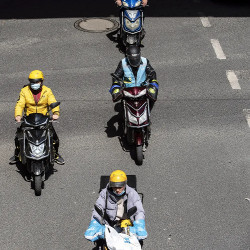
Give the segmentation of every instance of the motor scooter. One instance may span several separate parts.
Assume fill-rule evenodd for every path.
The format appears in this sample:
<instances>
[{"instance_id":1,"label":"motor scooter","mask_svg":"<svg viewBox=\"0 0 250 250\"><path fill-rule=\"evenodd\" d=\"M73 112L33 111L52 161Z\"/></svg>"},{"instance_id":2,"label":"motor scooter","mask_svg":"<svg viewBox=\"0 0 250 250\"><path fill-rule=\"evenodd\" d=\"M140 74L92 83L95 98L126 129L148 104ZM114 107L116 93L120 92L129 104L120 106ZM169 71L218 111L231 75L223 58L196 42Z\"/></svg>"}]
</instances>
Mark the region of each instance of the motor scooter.
<instances>
[{"instance_id":1,"label":"motor scooter","mask_svg":"<svg viewBox=\"0 0 250 250\"><path fill-rule=\"evenodd\" d=\"M125 47L126 47L130 45L135 45L140 46L141 42L141 41L144 37L145 33L143 27L144 20L144 16L142 2L137 0L122 0L122 4L120 14L120 36L123 43Z\"/></svg>"},{"instance_id":2,"label":"motor scooter","mask_svg":"<svg viewBox=\"0 0 250 250\"><path fill-rule=\"evenodd\" d=\"M104 223L105 220L109 222L109 218L106 213L104 213L102 209L96 205L94 205L94 208L101 217L101 221L98 222L105 226L104 240L98 240L97 245L98 250L142 250L142 240L141 242L137 239L136 235L130 232L130 226L134 226L130 219L137 211L137 207L135 206L129 209L127 213L127 219L123 219L119 224L114 227L112 227ZM127 175L128 181L128 185L136 190L137 190L137 179L135 175ZM109 180L109 176L101 176L100 187L100 191L107 186ZM143 203L143 193L139 193L140 197ZM108 224L112 224L111 222Z\"/></svg>"},{"instance_id":3,"label":"motor scooter","mask_svg":"<svg viewBox=\"0 0 250 250\"><path fill-rule=\"evenodd\" d=\"M123 132L129 144L134 145L136 158L136 162L138 165L142 165L144 157L144 152L146 149L150 135L150 103L147 94L147 87L148 83L147 82L141 87L133 87L127 88L121 87L122 95L122 103L124 110L124 115ZM114 74L110 75L119 82L122 87L124 82Z\"/></svg>"},{"instance_id":4,"label":"motor scooter","mask_svg":"<svg viewBox=\"0 0 250 250\"><path fill-rule=\"evenodd\" d=\"M49 115L49 111L60 105L60 102L55 102L50 105L48 109L48 115L44 115L40 113L33 113L28 116L24 116L22 122L20 129L21 131L20 135L18 139L20 148L19 153L19 160L27 169L31 176L34 186L35 195L40 197L46 176L49 172L53 170L55 151L53 144L53 135L51 132L50 128L52 120Z\"/></svg>"}]
</instances>

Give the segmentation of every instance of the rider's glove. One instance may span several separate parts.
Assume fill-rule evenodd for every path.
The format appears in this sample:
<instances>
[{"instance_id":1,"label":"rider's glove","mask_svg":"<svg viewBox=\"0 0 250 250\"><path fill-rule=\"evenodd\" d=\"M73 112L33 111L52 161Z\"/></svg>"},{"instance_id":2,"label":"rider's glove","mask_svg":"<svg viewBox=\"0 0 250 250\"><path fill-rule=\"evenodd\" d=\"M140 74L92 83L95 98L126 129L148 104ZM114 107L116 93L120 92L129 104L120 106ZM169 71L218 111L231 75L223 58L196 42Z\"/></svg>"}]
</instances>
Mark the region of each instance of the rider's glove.
<instances>
[{"instance_id":1,"label":"rider's glove","mask_svg":"<svg viewBox=\"0 0 250 250\"><path fill-rule=\"evenodd\" d=\"M147 238L147 232L145 228L145 220L143 219L139 219L141 220L137 220L133 222L133 227L130 227L130 232L134 234L136 234L136 235L138 239L139 240L143 240Z\"/></svg>"},{"instance_id":2,"label":"rider's glove","mask_svg":"<svg viewBox=\"0 0 250 250\"><path fill-rule=\"evenodd\" d=\"M105 226L100 224L97 220L93 219L90 223L89 226L84 235L86 239L87 239L93 242L99 239L104 239Z\"/></svg>"},{"instance_id":3,"label":"rider's glove","mask_svg":"<svg viewBox=\"0 0 250 250\"><path fill-rule=\"evenodd\" d=\"M159 87L157 82L155 81L153 82L152 82L148 85L147 89L147 93L148 97L154 101L156 101L157 100L158 90Z\"/></svg>"},{"instance_id":4,"label":"rider's glove","mask_svg":"<svg viewBox=\"0 0 250 250\"><path fill-rule=\"evenodd\" d=\"M113 102L117 102L118 101L122 98L122 94L120 88L121 88L120 85L112 85L112 86L109 91L112 95Z\"/></svg>"}]
</instances>

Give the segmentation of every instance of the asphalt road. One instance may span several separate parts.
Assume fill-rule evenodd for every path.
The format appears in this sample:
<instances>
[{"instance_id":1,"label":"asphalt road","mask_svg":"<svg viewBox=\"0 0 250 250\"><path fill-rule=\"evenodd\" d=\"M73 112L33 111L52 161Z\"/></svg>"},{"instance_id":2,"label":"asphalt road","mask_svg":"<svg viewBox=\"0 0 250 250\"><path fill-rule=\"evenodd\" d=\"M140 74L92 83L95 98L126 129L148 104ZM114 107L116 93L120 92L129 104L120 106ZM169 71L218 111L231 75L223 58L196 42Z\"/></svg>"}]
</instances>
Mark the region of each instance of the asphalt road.
<instances>
[{"instance_id":1,"label":"asphalt road","mask_svg":"<svg viewBox=\"0 0 250 250\"><path fill-rule=\"evenodd\" d=\"M152 138L142 167L136 166L129 153L122 150L115 130L117 115L108 90L111 82L110 76L123 56L104 33L95 34L82 32L74 28L74 23L78 18L17 19L0 21L0 90L0 184L0 249L16 250L23 249L92 249L93 244L84 239L83 234L88 226L93 205L98 196L100 175L107 175L115 169L122 169L128 174L136 174L138 181L138 191L144 193L144 206L146 213L146 223L149 236L144 245L144 249L238 249L243 250L250 249L250 222L249 218L250 178L250 130L246 117L246 109L250 109L250 68L250 17L209 17L210 28L205 28L198 14L193 17L148 17L145 22L146 36L144 40L143 55L147 57L157 72L160 88L159 98L152 113ZM61 140L60 151L67 163L63 166L55 165L57 171L47 180L41 197L35 197L29 182L25 181L18 169L8 164L8 160L14 149L13 139L16 127L13 120L14 108L20 90L27 81L28 73L34 69L41 69L45 75L44 84L51 87L61 105L61 114L60 123L55 125ZM218 59L210 39L216 39L220 44L226 59ZM234 89L234 83L230 84L227 74L229 70L235 74L240 89Z\"/></svg>"}]
</instances>

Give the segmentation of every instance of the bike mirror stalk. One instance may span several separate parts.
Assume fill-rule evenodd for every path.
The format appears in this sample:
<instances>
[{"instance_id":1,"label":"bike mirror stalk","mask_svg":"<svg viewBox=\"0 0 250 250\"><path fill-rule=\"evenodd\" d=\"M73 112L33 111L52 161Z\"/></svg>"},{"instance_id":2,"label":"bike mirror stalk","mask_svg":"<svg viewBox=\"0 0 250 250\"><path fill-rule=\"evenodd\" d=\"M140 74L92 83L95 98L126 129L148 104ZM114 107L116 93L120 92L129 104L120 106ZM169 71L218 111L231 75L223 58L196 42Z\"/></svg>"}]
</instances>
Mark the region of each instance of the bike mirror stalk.
<instances>
[{"instance_id":1,"label":"bike mirror stalk","mask_svg":"<svg viewBox=\"0 0 250 250\"><path fill-rule=\"evenodd\" d=\"M53 109L61 104L59 103L61 102L55 102L53 103L52 103L48 106L52 109Z\"/></svg>"},{"instance_id":2,"label":"bike mirror stalk","mask_svg":"<svg viewBox=\"0 0 250 250\"><path fill-rule=\"evenodd\" d=\"M128 210L127 217L129 218L134 214L137 212L137 207L135 206L133 207Z\"/></svg>"},{"instance_id":3,"label":"bike mirror stalk","mask_svg":"<svg viewBox=\"0 0 250 250\"><path fill-rule=\"evenodd\" d=\"M101 208L96 205L94 205L94 208L98 214L102 217L103 217L103 212Z\"/></svg>"}]
</instances>

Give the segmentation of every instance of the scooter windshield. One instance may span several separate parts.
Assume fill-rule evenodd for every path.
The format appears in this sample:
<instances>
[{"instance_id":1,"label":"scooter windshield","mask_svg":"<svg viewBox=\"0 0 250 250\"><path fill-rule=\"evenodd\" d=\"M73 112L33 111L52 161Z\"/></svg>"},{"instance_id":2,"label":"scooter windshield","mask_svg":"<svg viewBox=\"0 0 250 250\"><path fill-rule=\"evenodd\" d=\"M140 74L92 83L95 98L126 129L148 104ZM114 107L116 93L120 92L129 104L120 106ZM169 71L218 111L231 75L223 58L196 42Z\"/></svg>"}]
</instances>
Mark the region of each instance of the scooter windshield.
<instances>
[{"instance_id":1,"label":"scooter windshield","mask_svg":"<svg viewBox=\"0 0 250 250\"><path fill-rule=\"evenodd\" d=\"M26 134L28 141L34 144L38 145L42 143L46 140L47 136L47 129L42 129L37 128L33 129L30 129L26 130Z\"/></svg>"},{"instance_id":2,"label":"scooter windshield","mask_svg":"<svg viewBox=\"0 0 250 250\"><path fill-rule=\"evenodd\" d=\"M132 8L139 7L141 3L141 1L139 0L140 1L136 0L124 0L122 1L124 6L127 7Z\"/></svg>"},{"instance_id":3,"label":"scooter windshield","mask_svg":"<svg viewBox=\"0 0 250 250\"><path fill-rule=\"evenodd\" d=\"M39 126L40 125L45 124L47 123L49 118L47 117L49 116L45 116L42 114L38 113L34 113L24 118L24 122L29 125L35 126Z\"/></svg>"}]
</instances>

